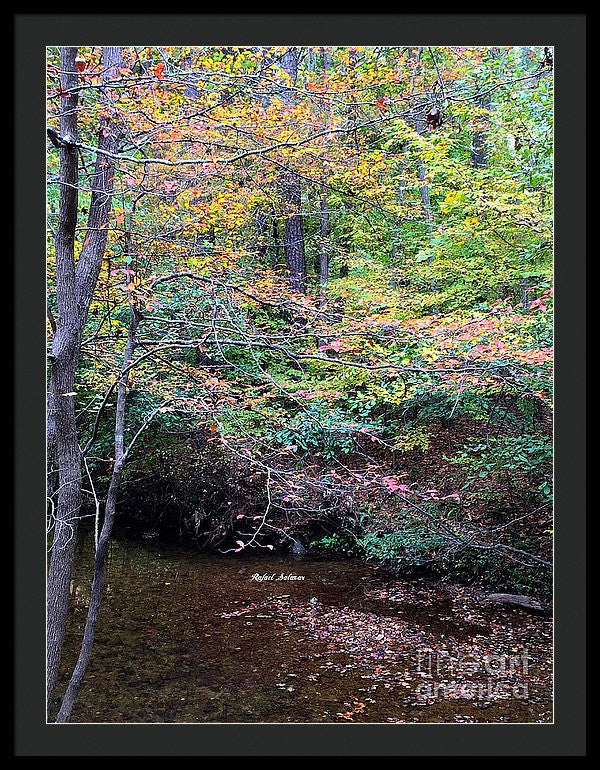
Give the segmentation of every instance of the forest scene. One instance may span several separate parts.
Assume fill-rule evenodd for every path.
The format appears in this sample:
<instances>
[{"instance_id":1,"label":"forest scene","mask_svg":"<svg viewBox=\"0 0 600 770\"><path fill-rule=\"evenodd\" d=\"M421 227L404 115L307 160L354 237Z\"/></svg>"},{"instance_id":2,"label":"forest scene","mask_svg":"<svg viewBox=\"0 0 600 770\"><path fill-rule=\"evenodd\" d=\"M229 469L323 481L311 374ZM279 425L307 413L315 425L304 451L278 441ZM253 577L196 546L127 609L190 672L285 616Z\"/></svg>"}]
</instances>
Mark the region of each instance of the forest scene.
<instances>
[{"instance_id":1,"label":"forest scene","mask_svg":"<svg viewBox=\"0 0 600 770\"><path fill-rule=\"evenodd\" d=\"M546 723L553 722L553 48L541 46L148 46L47 47L47 717L49 722Z\"/></svg>"}]
</instances>

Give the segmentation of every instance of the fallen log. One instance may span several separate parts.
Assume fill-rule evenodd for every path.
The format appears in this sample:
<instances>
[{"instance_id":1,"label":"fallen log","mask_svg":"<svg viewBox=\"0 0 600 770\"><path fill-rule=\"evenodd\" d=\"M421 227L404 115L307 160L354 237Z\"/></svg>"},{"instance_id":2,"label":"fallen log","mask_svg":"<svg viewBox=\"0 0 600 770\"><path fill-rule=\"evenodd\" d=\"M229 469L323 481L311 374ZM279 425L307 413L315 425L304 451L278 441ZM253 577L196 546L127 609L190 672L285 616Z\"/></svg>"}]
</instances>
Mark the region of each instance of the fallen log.
<instances>
[{"instance_id":1,"label":"fallen log","mask_svg":"<svg viewBox=\"0 0 600 770\"><path fill-rule=\"evenodd\" d=\"M535 598L523 595L498 593L496 594L490 594L485 597L486 604L497 605L508 607L516 607L527 611L545 614L551 614L551 607L544 604Z\"/></svg>"}]
</instances>

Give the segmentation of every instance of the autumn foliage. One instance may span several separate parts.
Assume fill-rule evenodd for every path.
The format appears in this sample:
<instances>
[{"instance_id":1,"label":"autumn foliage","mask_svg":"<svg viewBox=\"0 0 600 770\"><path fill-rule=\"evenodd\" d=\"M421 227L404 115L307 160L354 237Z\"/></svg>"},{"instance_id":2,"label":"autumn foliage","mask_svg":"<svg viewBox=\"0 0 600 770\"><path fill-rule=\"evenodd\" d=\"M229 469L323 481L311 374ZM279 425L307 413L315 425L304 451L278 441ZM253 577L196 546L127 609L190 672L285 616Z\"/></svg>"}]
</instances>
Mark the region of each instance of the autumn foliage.
<instances>
[{"instance_id":1,"label":"autumn foliage","mask_svg":"<svg viewBox=\"0 0 600 770\"><path fill-rule=\"evenodd\" d=\"M77 58L80 186L76 255L86 237L86 213L93 195L99 134L118 137L108 240L86 326L76 393L83 445L89 448L91 472L102 487L111 463L110 432L115 384L125 371L128 396L126 436L144 430L131 459L133 473L151 469L166 445L185 477L192 435L255 481L252 514L221 515L220 549L279 548L300 531L322 543L407 566L445 563L449 570L482 570L483 579L496 579L492 560L542 571L549 564L551 488L548 451L535 467L515 461L514 440L525 454L550 438L552 391L552 76L540 49L519 47L353 48L298 48L292 58L287 48L124 48L122 65L102 88L102 49L82 47ZM48 49L48 124L57 130L62 101L57 51ZM300 221L307 286L291 281L289 222ZM48 146L48 231L57 226L58 152ZM507 461L482 475L477 458L493 447ZM139 320L132 359L122 362L133 310ZM48 237L49 305L55 304L54 245ZM434 107L444 119L427 120Z\"/></svg>"}]
</instances>

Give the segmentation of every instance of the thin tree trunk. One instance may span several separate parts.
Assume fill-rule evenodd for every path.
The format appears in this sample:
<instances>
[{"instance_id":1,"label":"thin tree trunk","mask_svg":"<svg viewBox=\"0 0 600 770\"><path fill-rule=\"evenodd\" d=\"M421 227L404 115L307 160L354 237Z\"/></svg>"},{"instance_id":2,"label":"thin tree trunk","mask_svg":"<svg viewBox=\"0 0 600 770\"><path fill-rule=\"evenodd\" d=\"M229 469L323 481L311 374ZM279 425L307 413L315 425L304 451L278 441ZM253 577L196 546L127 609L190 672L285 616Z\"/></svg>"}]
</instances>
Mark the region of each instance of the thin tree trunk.
<instances>
[{"instance_id":1,"label":"thin tree trunk","mask_svg":"<svg viewBox=\"0 0 600 770\"><path fill-rule=\"evenodd\" d=\"M279 264L280 258L281 244L279 234L279 229L276 215L273 215L272 238L273 236L273 263L276 268Z\"/></svg>"},{"instance_id":2,"label":"thin tree trunk","mask_svg":"<svg viewBox=\"0 0 600 770\"><path fill-rule=\"evenodd\" d=\"M418 161L418 175L420 183L421 196L424 216L427 224L430 229L433 227L433 218L430 195L429 185L427 181L425 167L423 162L420 158Z\"/></svg>"},{"instance_id":3,"label":"thin tree trunk","mask_svg":"<svg viewBox=\"0 0 600 770\"><path fill-rule=\"evenodd\" d=\"M402 217L399 217L394 235L392 246L392 264L394 268L399 267L402 261L403 253L402 226ZM398 201L401 205L404 201L407 182L405 177L406 165L406 159L404 156L402 163L402 176L399 187L398 196Z\"/></svg>"},{"instance_id":4,"label":"thin tree trunk","mask_svg":"<svg viewBox=\"0 0 600 770\"><path fill-rule=\"evenodd\" d=\"M256 212L254 219L257 239L257 249L260 259L264 260L267 256L269 240L268 235L268 217L265 211L260 210Z\"/></svg>"},{"instance_id":5,"label":"thin tree trunk","mask_svg":"<svg viewBox=\"0 0 600 770\"><path fill-rule=\"evenodd\" d=\"M491 93L486 92L486 85L482 83L483 95L477 99L478 106L486 113L477 118L480 125L473 133L471 148L471 158L473 165L477 168L487 168L488 164L488 131L489 115L492 105ZM500 52L497 47L491 47L487 54L491 63L499 62Z\"/></svg>"},{"instance_id":6,"label":"thin tree trunk","mask_svg":"<svg viewBox=\"0 0 600 770\"><path fill-rule=\"evenodd\" d=\"M327 194L327 188L324 183L321 188L320 199L320 304L324 305L327 298L327 286L329 274L328 240L329 236L329 210Z\"/></svg>"},{"instance_id":7,"label":"thin tree trunk","mask_svg":"<svg viewBox=\"0 0 600 770\"><path fill-rule=\"evenodd\" d=\"M327 296L327 286L329 275L329 264L328 243L330 227L329 220L329 211L327 187L324 180L321 185L320 196L320 234L319 267L320 283L319 300L321 307L325 304ZM331 66L331 53L325 48L321 49L324 73L327 73ZM324 128L327 124L328 110L325 105L325 111Z\"/></svg>"},{"instance_id":8,"label":"thin tree trunk","mask_svg":"<svg viewBox=\"0 0 600 770\"><path fill-rule=\"evenodd\" d=\"M54 533L47 583L47 698L51 695L57 681L69 603L69 593L81 497L82 469L74 402L75 376L80 355L82 336L105 250L111 206L115 163L109 156L98 154L92 179L92 193L88 218L88 228L79 259L75 266L74 249L78 199L77 117L77 88L76 47L62 47L61 52L61 86L63 93L61 106L60 135L67 143L60 148L60 191L59 224L56 236L56 292L58 315L53 339L48 404L49 439L55 440L59 487L56 507ZM119 131L107 113L100 121L98 145L104 152L115 153L120 139ZM119 74L117 69L122 65L121 48L107 46L103 49L104 71L103 79L106 84ZM104 99L110 106L110 91L106 91Z\"/></svg>"},{"instance_id":9,"label":"thin tree trunk","mask_svg":"<svg viewBox=\"0 0 600 770\"><path fill-rule=\"evenodd\" d=\"M98 148L104 152L97 156L92 182L93 193L91 199L86 236L83 243L81 255L77 265L77 279L80 308L80 317L83 325L86 319L89 307L99 274L108 236L108 227L112 204L115 166L115 160L105 153L113 154L117 152L122 136L121 128L109 113L101 118L98 135ZM110 86L111 81L120 77L119 69L124 65L121 47L104 47L103 52L103 80L106 86L105 95L106 106L110 109L112 93Z\"/></svg>"},{"instance_id":10,"label":"thin tree trunk","mask_svg":"<svg viewBox=\"0 0 600 770\"><path fill-rule=\"evenodd\" d=\"M130 321L122 371L117 391L117 397L114 436L115 460L104 509L104 518L96 552L93 579L89 607L79 656L62 702L56 722L68 722L78 693L89 664L94 643L96 627L104 591L108 553L116 509L117 496L127 455L124 441L127 392L127 381L131 372L125 369L133 359L136 341L136 334L140 318L133 304L130 309Z\"/></svg>"},{"instance_id":11,"label":"thin tree trunk","mask_svg":"<svg viewBox=\"0 0 600 770\"><path fill-rule=\"evenodd\" d=\"M417 159L417 168L424 216L427 224L431 230L433 226L433 217L431 203L429 186L427 182L426 169L420 154ZM423 105L418 105L414 124L416 132L421 135L425 132L426 123ZM411 94L414 90L414 83L416 75L416 69L420 60L422 51L422 47L411 50L409 56L415 63L414 73L411 79Z\"/></svg>"},{"instance_id":12,"label":"thin tree trunk","mask_svg":"<svg viewBox=\"0 0 600 770\"><path fill-rule=\"evenodd\" d=\"M525 312L528 313L530 308L529 291L529 286L527 278L522 278L520 282L521 298L522 305Z\"/></svg>"}]
</instances>

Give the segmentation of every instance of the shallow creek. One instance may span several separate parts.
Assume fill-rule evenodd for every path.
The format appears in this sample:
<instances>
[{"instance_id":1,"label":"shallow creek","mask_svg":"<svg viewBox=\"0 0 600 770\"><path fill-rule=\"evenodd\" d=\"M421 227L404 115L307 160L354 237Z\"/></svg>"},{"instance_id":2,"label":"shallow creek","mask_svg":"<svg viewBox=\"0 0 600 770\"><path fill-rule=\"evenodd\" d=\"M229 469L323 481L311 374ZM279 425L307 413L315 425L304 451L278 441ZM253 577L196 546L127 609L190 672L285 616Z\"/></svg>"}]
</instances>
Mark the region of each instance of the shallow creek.
<instances>
[{"instance_id":1,"label":"shallow creek","mask_svg":"<svg viewBox=\"0 0 600 770\"><path fill-rule=\"evenodd\" d=\"M484 610L474 589L417 581L394 581L364 563L347 560L251 555L206 555L178 545L120 539L112 542L106 595L91 664L71 720L75 722L544 722L552 721L551 670L552 623L549 619L514 610ZM64 672L73 665L85 619L93 554L91 536L81 537L72 589L74 611L65 649Z\"/></svg>"}]
</instances>

